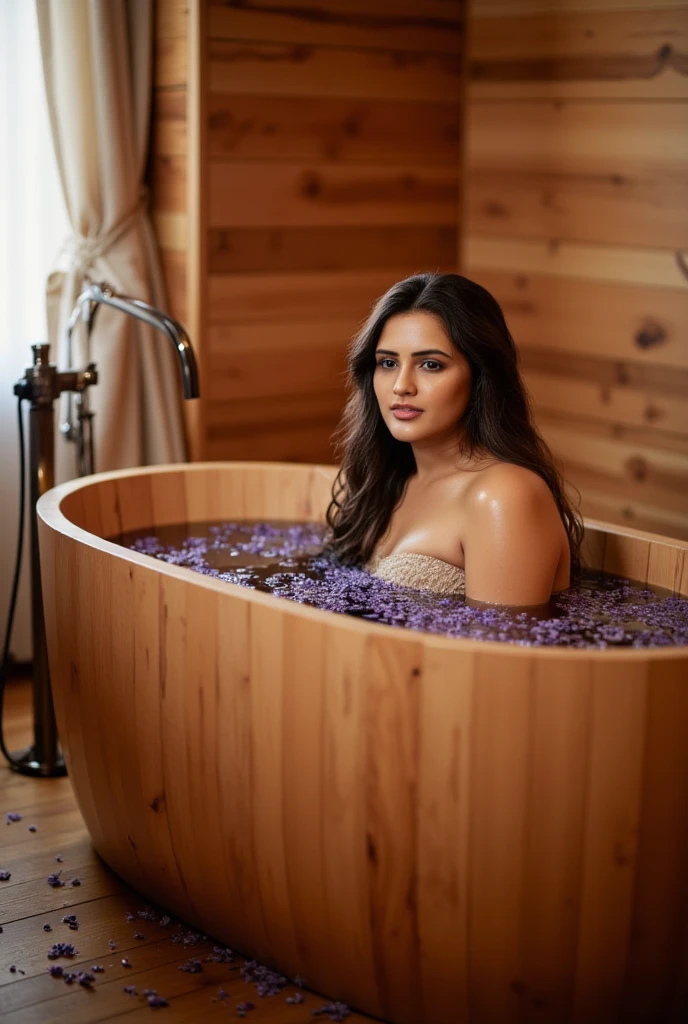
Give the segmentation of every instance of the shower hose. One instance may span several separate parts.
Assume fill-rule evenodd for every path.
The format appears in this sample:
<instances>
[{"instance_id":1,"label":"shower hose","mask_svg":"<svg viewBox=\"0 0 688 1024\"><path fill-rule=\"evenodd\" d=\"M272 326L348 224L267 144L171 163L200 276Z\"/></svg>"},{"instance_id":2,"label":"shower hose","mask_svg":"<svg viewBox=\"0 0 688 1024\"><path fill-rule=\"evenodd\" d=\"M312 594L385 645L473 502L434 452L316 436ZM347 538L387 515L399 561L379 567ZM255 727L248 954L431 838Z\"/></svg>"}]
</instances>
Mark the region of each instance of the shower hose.
<instances>
[{"instance_id":1,"label":"shower hose","mask_svg":"<svg viewBox=\"0 0 688 1024\"><path fill-rule=\"evenodd\" d=\"M9 648L15 611L20 573L24 534L25 496L25 466L24 431L22 413L22 403L24 399L21 395L18 399L18 419L20 454L20 495L19 528L16 563L13 580L2 659L0 667L0 749L11 766L19 770L19 761L12 757L5 744L3 733L3 714L4 694L9 662Z\"/></svg>"}]
</instances>

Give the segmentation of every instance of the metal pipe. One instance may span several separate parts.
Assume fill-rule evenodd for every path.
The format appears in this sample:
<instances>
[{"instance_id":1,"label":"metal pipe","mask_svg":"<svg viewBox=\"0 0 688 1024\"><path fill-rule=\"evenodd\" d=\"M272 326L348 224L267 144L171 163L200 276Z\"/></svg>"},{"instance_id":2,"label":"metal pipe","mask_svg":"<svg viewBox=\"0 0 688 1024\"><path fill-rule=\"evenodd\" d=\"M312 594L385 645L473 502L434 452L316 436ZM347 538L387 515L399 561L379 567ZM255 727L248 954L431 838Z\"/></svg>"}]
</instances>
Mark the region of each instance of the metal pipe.
<instances>
[{"instance_id":1,"label":"metal pipe","mask_svg":"<svg viewBox=\"0 0 688 1024\"><path fill-rule=\"evenodd\" d=\"M70 395L67 420L60 428L66 439L78 441L79 476L94 473L92 415L88 408L88 388L98 380L95 365L90 362L85 370L68 370L60 372L49 361L49 344L33 345L34 364L15 386L15 395L31 401L30 416L31 575L33 651L34 745L12 757L11 768L26 774L49 776L65 774L66 768L59 747L50 680L42 599L36 506L39 496L54 486L54 433L53 402L64 391ZM180 364L184 399L199 397L198 371L194 353L185 328L172 317L140 300L116 295L107 285L89 283L78 299L67 325L68 354L71 363L71 337L73 329L80 318L84 320L89 343L97 309L101 303L115 308L160 330L174 346ZM73 421L72 393L76 393L79 403L78 430Z\"/></svg>"}]
</instances>

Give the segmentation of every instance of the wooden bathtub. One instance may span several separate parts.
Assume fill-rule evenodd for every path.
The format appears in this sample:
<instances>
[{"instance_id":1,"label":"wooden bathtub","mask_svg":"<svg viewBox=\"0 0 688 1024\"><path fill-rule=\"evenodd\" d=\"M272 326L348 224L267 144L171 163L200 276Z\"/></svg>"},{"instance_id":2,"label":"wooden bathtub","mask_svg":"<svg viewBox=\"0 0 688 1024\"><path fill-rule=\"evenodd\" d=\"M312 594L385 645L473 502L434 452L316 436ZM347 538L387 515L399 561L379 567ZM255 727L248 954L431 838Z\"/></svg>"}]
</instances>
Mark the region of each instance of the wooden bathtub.
<instances>
[{"instance_id":1,"label":"wooden bathtub","mask_svg":"<svg viewBox=\"0 0 688 1024\"><path fill-rule=\"evenodd\" d=\"M40 543L51 677L59 732L74 792L98 853L131 886L214 937L329 996L397 1024L492 1024L537 1020L547 1024L682 1021L688 1002L688 649L577 651L447 639L328 613L179 568L104 540L125 530L177 522L239 518L321 520L329 498L335 467L260 462L177 465L95 475L57 487L39 499ZM586 526L586 563L688 594L688 544L590 521Z\"/></svg>"}]
</instances>

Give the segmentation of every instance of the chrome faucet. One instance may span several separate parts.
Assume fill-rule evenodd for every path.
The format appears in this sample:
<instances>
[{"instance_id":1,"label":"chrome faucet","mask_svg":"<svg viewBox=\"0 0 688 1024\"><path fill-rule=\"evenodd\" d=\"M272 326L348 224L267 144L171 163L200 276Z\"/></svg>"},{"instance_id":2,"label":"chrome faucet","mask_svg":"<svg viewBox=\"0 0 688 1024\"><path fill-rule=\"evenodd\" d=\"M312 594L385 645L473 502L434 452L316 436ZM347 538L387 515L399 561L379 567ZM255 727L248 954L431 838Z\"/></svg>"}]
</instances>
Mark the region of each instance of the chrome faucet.
<instances>
[{"instance_id":1,"label":"chrome faucet","mask_svg":"<svg viewBox=\"0 0 688 1024\"><path fill-rule=\"evenodd\" d=\"M72 333L80 318L86 327L89 346L97 311L100 304L108 305L145 322L163 332L174 347L180 364L184 399L199 398L198 370L194 352L185 329L176 319L143 301L115 294L108 284L89 282L78 298L67 325L66 329L68 365L72 363ZM89 475L94 472L93 439L88 391L84 390L76 392L68 391L66 419L60 424L60 431L67 440L76 441L78 445L79 476ZM74 422L75 406L78 426Z\"/></svg>"},{"instance_id":2,"label":"chrome faucet","mask_svg":"<svg viewBox=\"0 0 688 1024\"><path fill-rule=\"evenodd\" d=\"M54 486L54 435L53 402L66 392L69 400L67 418L59 428L65 439L77 442L79 477L94 473L93 436L91 426L93 414L88 407L89 388L98 382L96 366L90 360L90 338L99 304L109 305L162 331L173 345L180 361L184 399L199 398L198 370L194 352L184 327L172 317L140 300L117 295L108 285L89 282L78 298L66 328L69 366L72 361L72 332L80 318L86 326L89 363L85 369L60 371L49 360L49 344L33 345L34 362L14 388L19 404L23 504L24 457L21 402L30 401L29 427L31 528L31 565L34 713L34 745L14 755L5 750L0 726L0 745L14 770L39 777L65 774L65 762L59 747L51 691L44 622L39 558L36 502L43 493ZM9 639L16 595L17 569L8 630ZM78 408L78 425L73 420L73 400Z\"/></svg>"}]
</instances>

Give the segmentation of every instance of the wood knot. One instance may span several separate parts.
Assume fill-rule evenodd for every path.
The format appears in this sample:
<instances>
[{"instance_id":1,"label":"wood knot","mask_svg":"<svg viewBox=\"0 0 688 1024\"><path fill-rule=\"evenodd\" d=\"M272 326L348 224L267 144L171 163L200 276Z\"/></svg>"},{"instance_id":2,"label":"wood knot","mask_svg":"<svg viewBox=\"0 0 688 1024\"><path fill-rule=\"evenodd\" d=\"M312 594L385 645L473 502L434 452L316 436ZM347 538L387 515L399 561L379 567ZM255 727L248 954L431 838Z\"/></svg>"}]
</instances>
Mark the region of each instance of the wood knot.
<instances>
[{"instance_id":1,"label":"wood knot","mask_svg":"<svg viewBox=\"0 0 688 1024\"><path fill-rule=\"evenodd\" d=\"M315 198L322 192L322 184L319 176L312 172L308 172L303 175L301 190L304 195L310 198Z\"/></svg>"},{"instance_id":2,"label":"wood knot","mask_svg":"<svg viewBox=\"0 0 688 1024\"><path fill-rule=\"evenodd\" d=\"M501 219L508 219L508 209L501 203L497 201L491 201L484 204L483 209L486 216Z\"/></svg>"},{"instance_id":3,"label":"wood knot","mask_svg":"<svg viewBox=\"0 0 688 1024\"><path fill-rule=\"evenodd\" d=\"M154 812L158 813L165 805L165 798L164 793L160 795L156 795L150 803L149 806Z\"/></svg>"},{"instance_id":4,"label":"wood knot","mask_svg":"<svg viewBox=\"0 0 688 1024\"><path fill-rule=\"evenodd\" d=\"M351 114L350 116L346 117L342 123L342 127L344 134L350 137L357 137L360 133L361 128L360 123L357 117Z\"/></svg>"},{"instance_id":5,"label":"wood knot","mask_svg":"<svg viewBox=\"0 0 688 1024\"><path fill-rule=\"evenodd\" d=\"M648 466L644 459L640 457L631 457L626 463L626 468L632 478L638 481L642 481L646 479L648 474Z\"/></svg>"},{"instance_id":6,"label":"wood knot","mask_svg":"<svg viewBox=\"0 0 688 1024\"><path fill-rule=\"evenodd\" d=\"M369 860L373 865L377 866L377 852L374 840L371 834L367 832L366 836L367 850L367 855Z\"/></svg>"}]
</instances>

